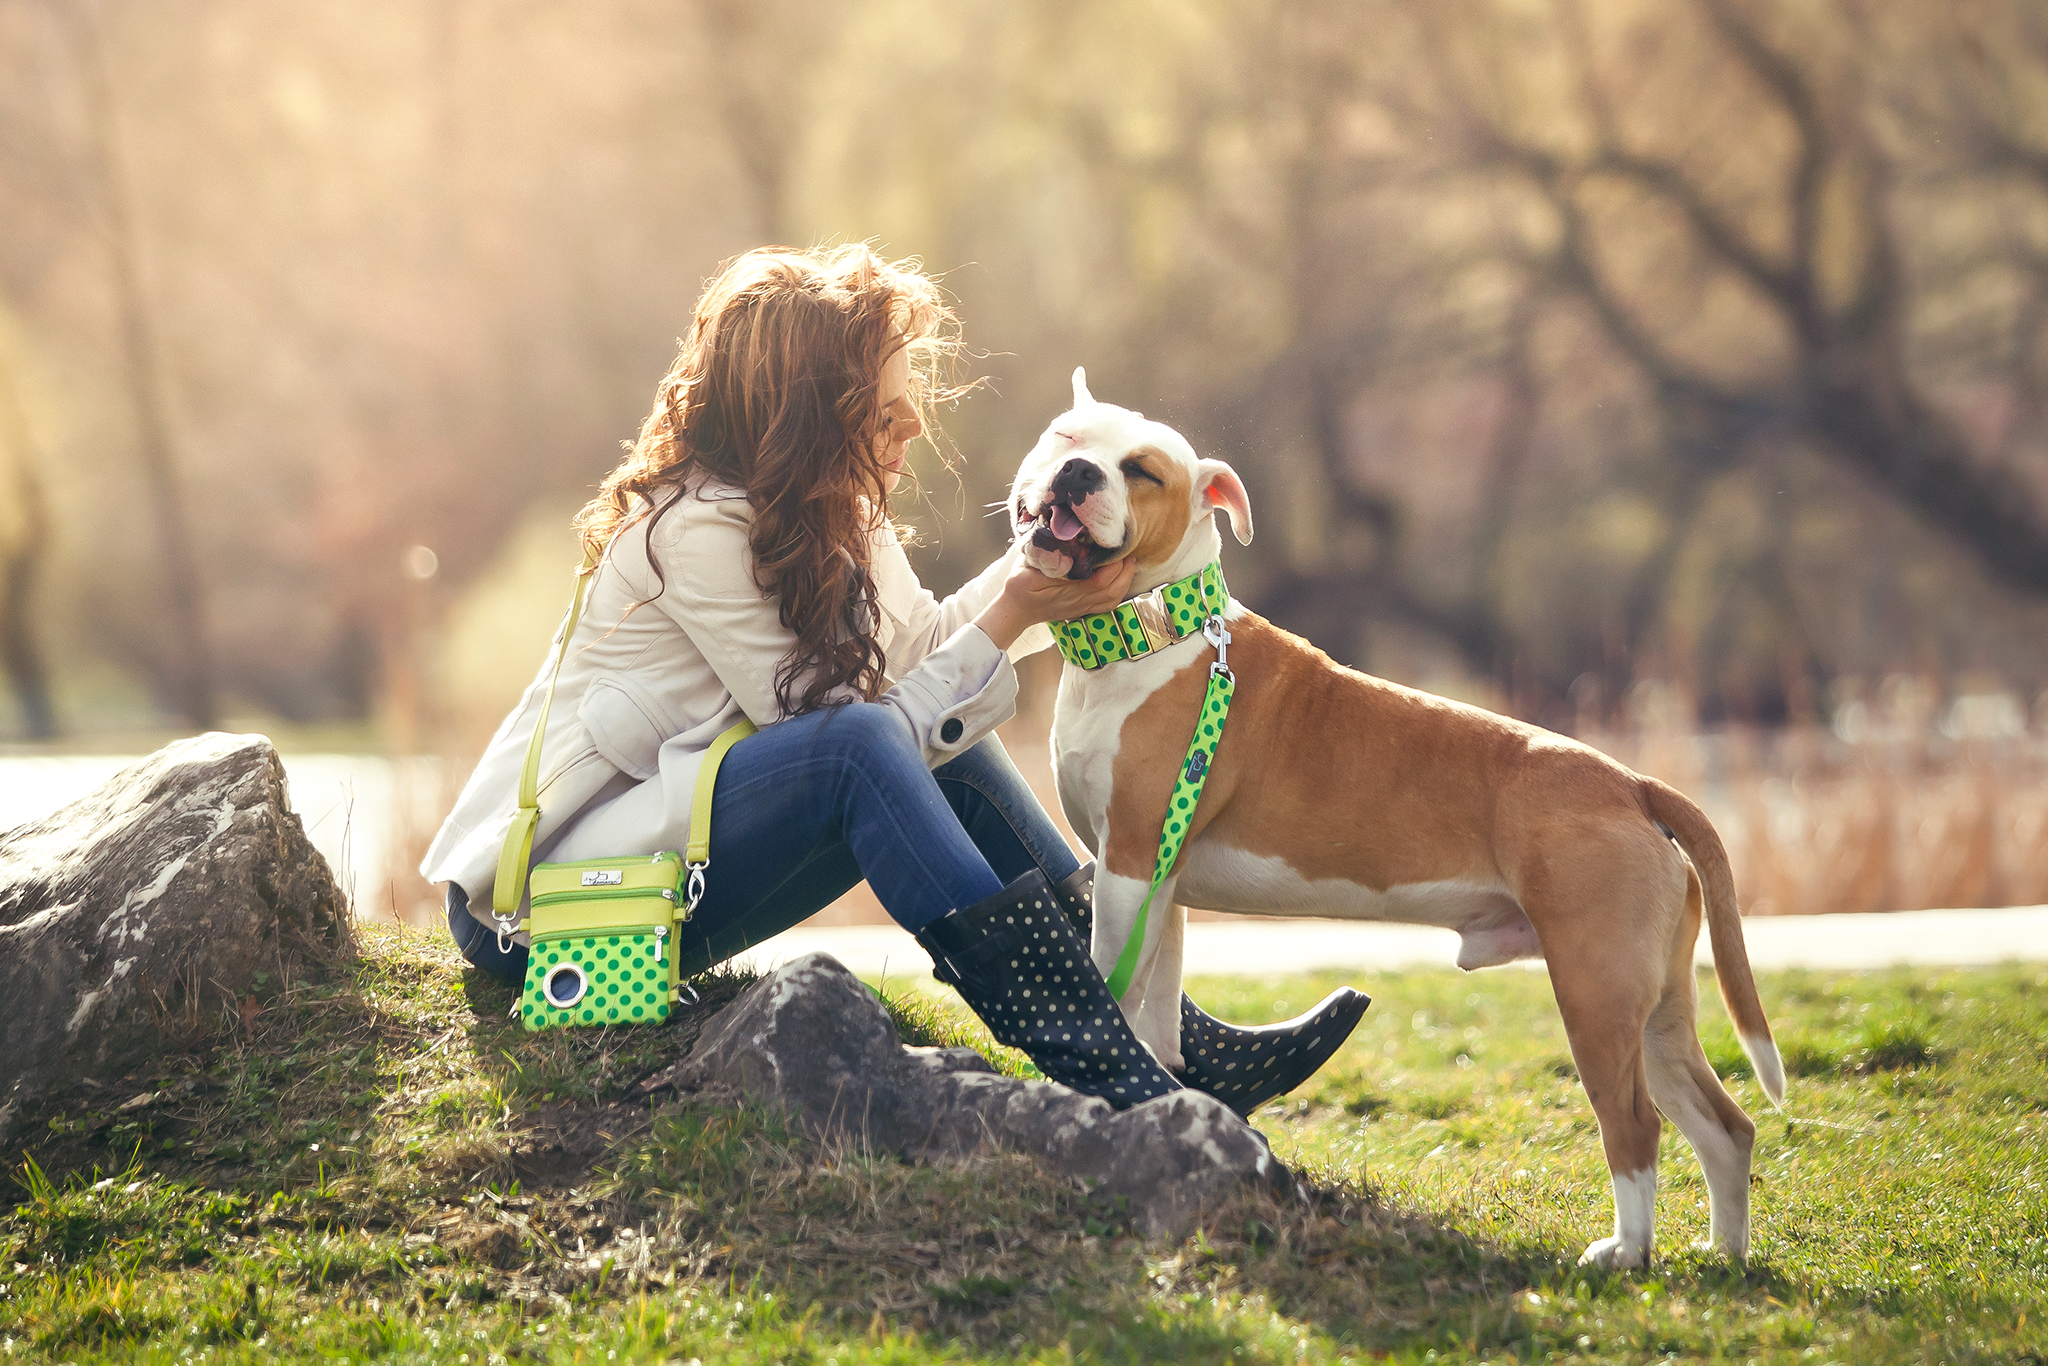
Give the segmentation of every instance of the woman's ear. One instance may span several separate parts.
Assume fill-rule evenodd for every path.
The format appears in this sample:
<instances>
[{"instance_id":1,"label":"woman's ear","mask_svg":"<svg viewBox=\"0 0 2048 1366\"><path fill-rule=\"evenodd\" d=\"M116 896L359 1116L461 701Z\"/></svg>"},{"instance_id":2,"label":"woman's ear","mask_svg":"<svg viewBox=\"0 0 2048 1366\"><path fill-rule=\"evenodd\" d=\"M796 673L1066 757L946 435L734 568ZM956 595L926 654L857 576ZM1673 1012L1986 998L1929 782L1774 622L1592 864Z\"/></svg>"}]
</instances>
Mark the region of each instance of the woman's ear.
<instances>
[{"instance_id":1,"label":"woman's ear","mask_svg":"<svg viewBox=\"0 0 2048 1366\"><path fill-rule=\"evenodd\" d=\"M1197 469L1197 484L1207 509L1225 508L1228 513L1233 533L1241 545L1250 545L1253 535L1253 524L1247 493L1240 479L1229 465L1219 460L1200 460Z\"/></svg>"}]
</instances>

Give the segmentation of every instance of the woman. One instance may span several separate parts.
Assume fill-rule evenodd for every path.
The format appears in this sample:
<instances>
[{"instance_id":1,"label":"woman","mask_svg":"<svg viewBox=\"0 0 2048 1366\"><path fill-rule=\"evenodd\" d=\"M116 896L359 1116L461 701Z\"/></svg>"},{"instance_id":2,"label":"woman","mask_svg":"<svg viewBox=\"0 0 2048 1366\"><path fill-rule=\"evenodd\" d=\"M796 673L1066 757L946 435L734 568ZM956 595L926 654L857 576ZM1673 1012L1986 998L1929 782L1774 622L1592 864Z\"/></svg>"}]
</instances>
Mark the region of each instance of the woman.
<instances>
[{"instance_id":1,"label":"woman","mask_svg":"<svg viewBox=\"0 0 2048 1366\"><path fill-rule=\"evenodd\" d=\"M1059 905L1085 917L1088 878L991 733L1014 710L1014 659L1051 644L1044 622L1106 610L1127 594L1133 567L1125 561L1078 583L1045 578L1011 551L943 602L917 583L887 513L953 341L954 317L926 276L855 246L811 252L765 249L736 258L709 286L637 441L578 520L596 574L559 678L544 745L535 861L563 862L684 847L698 762L711 741L743 715L762 729L734 748L716 776L707 893L678 936L684 974L695 973L804 919L865 877L888 912L914 935L999 1040L1027 1052L1047 1076L1124 1106L1179 1088L1136 1041ZM525 972L524 935L508 947L489 918L493 878L552 660L496 734L421 867L429 881L447 881L450 931L472 964L516 984ZM1238 1046L1269 1047L1266 1031L1235 1031Z\"/></svg>"}]
</instances>

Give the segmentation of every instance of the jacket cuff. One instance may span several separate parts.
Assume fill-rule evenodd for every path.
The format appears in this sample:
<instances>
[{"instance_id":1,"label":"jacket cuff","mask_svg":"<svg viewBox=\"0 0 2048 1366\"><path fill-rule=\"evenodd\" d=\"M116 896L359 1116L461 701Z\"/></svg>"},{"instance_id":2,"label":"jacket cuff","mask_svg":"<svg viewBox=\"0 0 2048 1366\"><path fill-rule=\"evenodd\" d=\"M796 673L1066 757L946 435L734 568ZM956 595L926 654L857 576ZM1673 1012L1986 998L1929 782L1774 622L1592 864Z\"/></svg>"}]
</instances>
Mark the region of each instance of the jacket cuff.
<instances>
[{"instance_id":1,"label":"jacket cuff","mask_svg":"<svg viewBox=\"0 0 2048 1366\"><path fill-rule=\"evenodd\" d=\"M1015 663L1029 656L1054 647L1055 639L1048 624L1037 623L1028 627L1020 634L1006 652L1008 659Z\"/></svg>"},{"instance_id":2,"label":"jacket cuff","mask_svg":"<svg viewBox=\"0 0 2048 1366\"><path fill-rule=\"evenodd\" d=\"M899 707L910 722L928 766L935 768L971 748L1014 714L1019 684L1009 659L979 627L969 623L958 630L897 686Z\"/></svg>"}]
</instances>

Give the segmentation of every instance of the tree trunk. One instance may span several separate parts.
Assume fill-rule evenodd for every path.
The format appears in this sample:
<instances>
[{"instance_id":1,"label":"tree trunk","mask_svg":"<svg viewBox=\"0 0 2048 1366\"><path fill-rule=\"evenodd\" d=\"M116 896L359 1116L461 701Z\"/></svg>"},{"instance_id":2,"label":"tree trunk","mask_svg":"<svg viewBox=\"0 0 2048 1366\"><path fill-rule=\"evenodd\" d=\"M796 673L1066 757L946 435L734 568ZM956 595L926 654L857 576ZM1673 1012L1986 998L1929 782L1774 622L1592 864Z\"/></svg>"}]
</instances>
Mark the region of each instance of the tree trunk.
<instances>
[{"instance_id":1,"label":"tree trunk","mask_svg":"<svg viewBox=\"0 0 2048 1366\"><path fill-rule=\"evenodd\" d=\"M48 556L51 533L47 499L39 475L35 449L8 358L0 352L0 448L9 454L8 484L13 488L20 518L9 541L0 550L0 664L22 712L25 730L31 739L47 739L57 734L47 670L35 627L35 580Z\"/></svg>"},{"instance_id":2,"label":"tree trunk","mask_svg":"<svg viewBox=\"0 0 2048 1366\"><path fill-rule=\"evenodd\" d=\"M67 7L65 29L74 45L87 107L87 123L103 198L104 218L145 490L154 516L162 561L167 625L159 658L172 705L184 723L201 730L214 728L216 714L203 591L178 468L179 457L163 398L163 377L153 322L141 280L127 178L119 141L112 79L97 18L89 6Z\"/></svg>"}]
</instances>

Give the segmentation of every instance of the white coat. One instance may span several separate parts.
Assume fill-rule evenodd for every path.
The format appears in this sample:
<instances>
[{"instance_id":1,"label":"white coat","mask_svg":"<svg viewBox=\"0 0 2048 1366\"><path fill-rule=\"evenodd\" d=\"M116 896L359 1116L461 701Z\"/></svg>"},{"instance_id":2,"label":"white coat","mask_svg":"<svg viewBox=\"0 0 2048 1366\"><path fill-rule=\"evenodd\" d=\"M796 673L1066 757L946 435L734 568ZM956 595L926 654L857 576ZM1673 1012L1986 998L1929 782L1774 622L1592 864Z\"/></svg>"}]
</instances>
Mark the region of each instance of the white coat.
<instances>
[{"instance_id":1,"label":"white coat","mask_svg":"<svg viewBox=\"0 0 2048 1366\"><path fill-rule=\"evenodd\" d=\"M775 675L795 646L795 634L781 624L778 602L755 585L748 535L752 512L741 490L708 484L685 493L654 526L651 545L666 585L650 570L648 521L641 518L616 535L597 571L557 683L542 751L535 863L681 850L688 841L690 804L702 755L715 738L743 715L762 728L786 717L776 698ZM1014 713L1017 682L1011 661L1052 644L1043 625L1027 630L1006 653L971 621L998 593L1013 563L1015 547L943 602L922 587L892 531L875 537L871 558L887 689L880 701L901 715L933 768L978 742ZM553 667L553 642L536 675L492 739L420 865L427 881L460 883L477 920L488 925L498 858L516 806L520 771ZM742 748L728 762L744 764Z\"/></svg>"}]
</instances>

